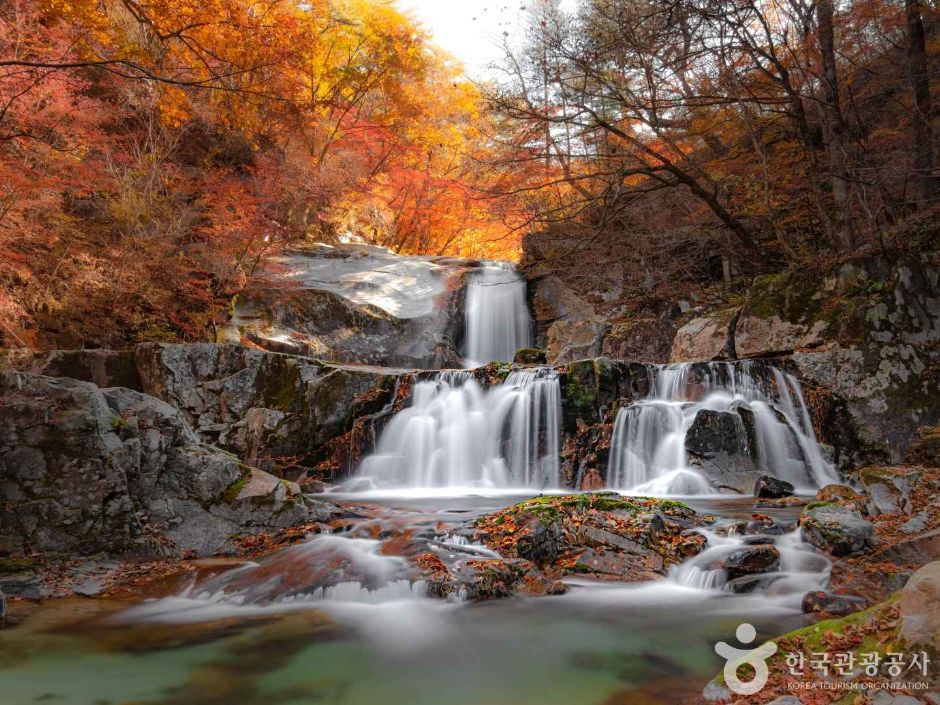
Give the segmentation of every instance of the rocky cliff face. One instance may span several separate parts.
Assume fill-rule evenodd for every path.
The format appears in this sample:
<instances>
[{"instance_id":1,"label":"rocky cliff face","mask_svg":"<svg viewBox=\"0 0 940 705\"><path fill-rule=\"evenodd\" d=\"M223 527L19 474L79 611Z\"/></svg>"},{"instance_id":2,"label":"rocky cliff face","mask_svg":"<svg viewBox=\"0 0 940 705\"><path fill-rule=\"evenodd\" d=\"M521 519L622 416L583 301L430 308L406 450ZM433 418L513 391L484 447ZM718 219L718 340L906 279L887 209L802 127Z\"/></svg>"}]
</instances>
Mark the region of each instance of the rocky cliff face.
<instances>
[{"instance_id":1,"label":"rocky cliff face","mask_svg":"<svg viewBox=\"0 0 940 705\"><path fill-rule=\"evenodd\" d=\"M351 453L362 452L350 443L358 419L376 414L393 401L399 380L409 375L406 370L328 364L310 358L244 348L236 344L143 344L130 351L56 351L30 360L22 366L37 374L86 380L105 387L123 385L157 398L177 408L202 442L214 444L237 455L244 462L292 479L302 479L309 468L317 468L319 474L328 477L347 470Z\"/></svg>"},{"instance_id":2,"label":"rocky cliff face","mask_svg":"<svg viewBox=\"0 0 940 705\"><path fill-rule=\"evenodd\" d=\"M211 555L223 549L236 534L268 531L311 521L326 508L303 497L296 485L240 463L236 457L200 441L179 410L155 398L126 388L101 388L93 383L7 371L0 378L0 502L4 509L0 523L0 552L18 554L40 551L48 555L82 556L95 554L148 556Z\"/></svg>"},{"instance_id":3,"label":"rocky cliff face","mask_svg":"<svg viewBox=\"0 0 940 705\"><path fill-rule=\"evenodd\" d=\"M817 432L829 444L840 447L842 467L876 461L900 461L919 427L936 425L940 419L936 390L940 388L940 271L931 255L901 255L890 258L858 257L826 269L806 269L757 278L737 306L689 308L688 302L623 316L623 308L604 301L601 293L581 294L567 287L559 275L540 275L529 283L541 344L546 347L549 362L557 364L602 353L621 359L654 363L765 358L773 357L796 373L814 401L814 416L821 422Z\"/></svg>"}]
</instances>

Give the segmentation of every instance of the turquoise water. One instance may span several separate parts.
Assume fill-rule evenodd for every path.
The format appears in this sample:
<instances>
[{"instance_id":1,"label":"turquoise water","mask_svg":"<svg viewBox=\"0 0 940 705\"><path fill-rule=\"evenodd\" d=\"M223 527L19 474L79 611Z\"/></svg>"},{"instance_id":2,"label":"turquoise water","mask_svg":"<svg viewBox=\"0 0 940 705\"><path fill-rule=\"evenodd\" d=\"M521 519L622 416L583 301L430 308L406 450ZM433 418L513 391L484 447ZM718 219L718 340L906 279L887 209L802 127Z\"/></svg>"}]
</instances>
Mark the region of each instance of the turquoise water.
<instances>
[{"instance_id":1,"label":"turquoise water","mask_svg":"<svg viewBox=\"0 0 940 705\"><path fill-rule=\"evenodd\" d=\"M127 705L134 703L169 705L295 705L322 703L342 705L609 705L620 703L681 703L686 695L699 693L724 663L712 652L715 641L730 639L740 621L750 621L765 638L803 625L803 616L763 598L722 595L661 582L636 586L571 582L567 595L540 598L520 597L485 603L444 603L427 598L375 604L294 605L283 609L213 612L210 606L179 624L120 624L108 609L73 626L42 627L42 614L18 627L0 632L0 701L5 705L44 703L71 705ZM447 507L443 514L488 511L490 502L478 500ZM416 503L399 511L439 519L440 505ZM69 604L58 607L58 614L70 614ZM175 602L158 603L172 612Z\"/></svg>"}]
</instances>

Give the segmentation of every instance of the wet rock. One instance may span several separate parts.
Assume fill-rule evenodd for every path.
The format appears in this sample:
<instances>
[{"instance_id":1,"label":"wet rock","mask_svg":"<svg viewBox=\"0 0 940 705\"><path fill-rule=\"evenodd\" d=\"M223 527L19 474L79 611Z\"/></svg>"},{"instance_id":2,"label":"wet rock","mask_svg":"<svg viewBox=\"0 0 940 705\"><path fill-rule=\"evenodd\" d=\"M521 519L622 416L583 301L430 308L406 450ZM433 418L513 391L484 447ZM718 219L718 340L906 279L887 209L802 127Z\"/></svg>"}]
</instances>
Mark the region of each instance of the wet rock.
<instances>
[{"instance_id":1,"label":"wet rock","mask_svg":"<svg viewBox=\"0 0 940 705\"><path fill-rule=\"evenodd\" d=\"M273 351L307 355L337 362L428 368L459 366L452 321L460 318L464 276L477 264L469 261L401 257L381 248L359 245L340 245L332 249L312 248L286 253L277 264L291 272L289 277L273 269L264 285L239 298L229 335L234 341L244 337Z\"/></svg>"},{"instance_id":2,"label":"wet rock","mask_svg":"<svg viewBox=\"0 0 940 705\"><path fill-rule=\"evenodd\" d=\"M735 550L721 560L719 567L725 570L729 580L752 575L773 572L779 569L780 554L776 547L766 544L761 545L749 546Z\"/></svg>"},{"instance_id":3,"label":"wet rock","mask_svg":"<svg viewBox=\"0 0 940 705\"><path fill-rule=\"evenodd\" d=\"M911 501L911 492L922 479L923 473L917 469L905 467L867 467L859 471L860 480L869 498L868 511L870 515L885 514L910 513L913 508Z\"/></svg>"},{"instance_id":4,"label":"wet rock","mask_svg":"<svg viewBox=\"0 0 940 705\"><path fill-rule=\"evenodd\" d=\"M786 497L793 495L795 488L791 483L766 475L762 475L756 482L753 493L756 497L776 499Z\"/></svg>"},{"instance_id":5,"label":"wet rock","mask_svg":"<svg viewBox=\"0 0 940 705\"><path fill-rule=\"evenodd\" d=\"M940 601L940 561L934 561L920 568L907 583L901 593L900 600L901 628L900 633L906 644L940 650L940 610L936 609Z\"/></svg>"},{"instance_id":6,"label":"wet rock","mask_svg":"<svg viewBox=\"0 0 940 705\"><path fill-rule=\"evenodd\" d=\"M825 614L839 617L847 615L866 608L868 603L862 598L846 595L836 595L822 591L812 591L805 594L802 601L802 609L804 613Z\"/></svg>"},{"instance_id":7,"label":"wet rock","mask_svg":"<svg viewBox=\"0 0 940 705\"><path fill-rule=\"evenodd\" d=\"M837 504L826 504L814 503L805 508L800 520L803 539L814 546L837 556L844 556L865 551L870 547L874 532L874 525L862 517L859 513Z\"/></svg>"},{"instance_id":8,"label":"wet rock","mask_svg":"<svg viewBox=\"0 0 940 705\"><path fill-rule=\"evenodd\" d=\"M715 485L723 485L746 491L754 486L754 478L755 466L748 432L743 419L739 413L715 411L706 409L698 412L686 435L685 447L689 457L689 464L697 468Z\"/></svg>"}]
</instances>

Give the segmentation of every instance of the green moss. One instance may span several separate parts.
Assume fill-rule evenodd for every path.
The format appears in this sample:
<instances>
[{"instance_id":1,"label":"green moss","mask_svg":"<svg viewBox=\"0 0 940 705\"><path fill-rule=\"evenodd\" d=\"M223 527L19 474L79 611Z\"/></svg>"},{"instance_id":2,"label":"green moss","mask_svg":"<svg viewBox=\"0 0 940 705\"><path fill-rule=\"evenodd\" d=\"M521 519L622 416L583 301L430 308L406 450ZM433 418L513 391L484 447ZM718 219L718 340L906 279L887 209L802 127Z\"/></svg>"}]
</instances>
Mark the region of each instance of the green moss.
<instances>
[{"instance_id":1,"label":"green moss","mask_svg":"<svg viewBox=\"0 0 940 705\"><path fill-rule=\"evenodd\" d=\"M863 624L873 619L877 619L895 603L900 599L900 592L893 595L885 601L877 604L865 610L857 612L842 618L821 621L812 625L795 630L774 640L799 638L803 640L803 646L805 650L818 652L827 650L826 633L831 632L836 635L843 634L848 627L855 627ZM894 646L890 643L878 643L884 635L872 634L866 636L862 643L856 647L858 652L878 651L884 654Z\"/></svg>"},{"instance_id":2,"label":"green moss","mask_svg":"<svg viewBox=\"0 0 940 705\"><path fill-rule=\"evenodd\" d=\"M240 477L227 487L223 494L223 502L230 503L236 500L246 485L251 473L251 468L245 465L239 464Z\"/></svg>"},{"instance_id":3,"label":"green moss","mask_svg":"<svg viewBox=\"0 0 940 705\"><path fill-rule=\"evenodd\" d=\"M0 558L0 575L13 575L21 573L29 573L38 570L41 564L38 559L30 558Z\"/></svg>"},{"instance_id":4,"label":"green moss","mask_svg":"<svg viewBox=\"0 0 940 705\"><path fill-rule=\"evenodd\" d=\"M302 392L302 386L299 367L286 357L272 356L263 367L259 370L257 382L264 406L287 412L292 410L300 399Z\"/></svg>"}]
</instances>

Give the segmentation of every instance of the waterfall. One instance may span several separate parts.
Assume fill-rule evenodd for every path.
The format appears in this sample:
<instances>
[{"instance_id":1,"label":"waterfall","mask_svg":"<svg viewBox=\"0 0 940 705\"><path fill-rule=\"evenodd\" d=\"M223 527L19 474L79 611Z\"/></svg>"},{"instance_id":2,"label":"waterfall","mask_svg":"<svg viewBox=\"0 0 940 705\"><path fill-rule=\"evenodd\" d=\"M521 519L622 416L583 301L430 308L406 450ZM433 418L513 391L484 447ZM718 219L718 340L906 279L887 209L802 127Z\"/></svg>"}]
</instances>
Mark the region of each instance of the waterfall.
<instances>
[{"instance_id":1,"label":"waterfall","mask_svg":"<svg viewBox=\"0 0 940 705\"><path fill-rule=\"evenodd\" d=\"M559 486L561 399L558 375L550 368L532 368L512 372L503 383L484 390L469 371L442 371L432 380L415 383L410 406L393 415L380 436L375 453L365 458L348 488L353 490L395 488L454 488L465 487L545 489Z\"/></svg>"},{"instance_id":2,"label":"waterfall","mask_svg":"<svg viewBox=\"0 0 940 705\"><path fill-rule=\"evenodd\" d=\"M702 494L714 491L715 487L690 461L687 448L688 434L701 411L724 413L722 431L728 444L740 449L740 462L753 470L788 481L798 488L811 489L837 480L831 465L825 460L815 436L799 383L793 376L771 366L769 375L760 373L767 368L744 363L686 363L657 367L651 395L620 410L615 420L608 472L608 486L619 490L657 494Z\"/></svg>"},{"instance_id":3,"label":"waterfall","mask_svg":"<svg viewBox=\"0 0 940 705\"><path fill-rule=\"evenodd\" d=\"M467 289L466 308L466 351L467 367L473 367L493 361L512 361L517 350L531 345L532 322L527 306L524 280L515 272L509 269L490 266L471 273Z\"/></svg>"}]
</instances>

